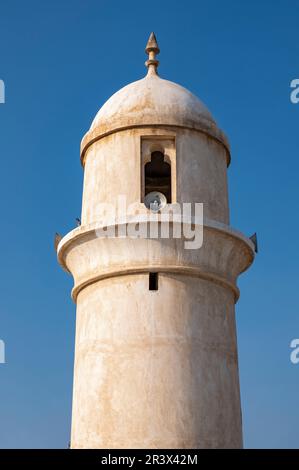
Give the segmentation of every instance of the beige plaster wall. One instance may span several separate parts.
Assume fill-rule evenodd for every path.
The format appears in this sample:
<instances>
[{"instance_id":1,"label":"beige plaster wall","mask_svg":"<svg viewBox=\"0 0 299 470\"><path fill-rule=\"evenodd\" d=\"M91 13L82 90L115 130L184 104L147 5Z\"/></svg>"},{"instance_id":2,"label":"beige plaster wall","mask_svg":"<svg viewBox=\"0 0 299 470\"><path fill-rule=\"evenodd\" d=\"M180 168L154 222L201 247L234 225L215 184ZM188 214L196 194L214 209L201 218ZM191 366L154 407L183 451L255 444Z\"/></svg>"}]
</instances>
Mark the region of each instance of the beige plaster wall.
<instances>
[{"instance_id":1,"label":"beige plaster wall","mask_svg":"<svg viewBox=\"0 0 299 470\"><path fill-rule=\"evenodd\" d=\"M196 448L241 447L242 439L233 291L208 281L189 276L159 274L159 291L148 291L148 274L135 274L106 279L90 285L79 293L77 301L76 349L72 428L72 448Z\"/></svg>"},{"instance_id":2,"label":"beige plaster wall","mask_svg":"<svg viewBox=\"0 0 299 470\"><path fill-rule=\"evenodd\" d=\"M85 167L81 225L63 238L58 247L58 258L63 268L72 273L74 280L73 298L77 303L76 338L71 448L222 448L242 446L242 435L234 304L238 297L237 278L251 263L254 257L253 245L245 236L230 228L227 187L227 152L222 144L202 132L178 127L162 126L127 129L107 135L91 145L84 156ZM176 185L176 202L204 202L204 245L198 250L185 250L183 239L131 239L99 238L98 231L103 220L102 203L115 203L118 195L126 195L128 204L137 202L147 212L141 201L142 180L141 167L142 136L175 141L176 168L172 175L172 184ZM159 271L159 291L149 291L148 279L150 271Z\"/></svg>"},{"instance_id":3,"label":"beige plaster wall","mask_svg":"<svg viewBox=\"0 0 299 470\"><path fill-rule=\"evenodd\" d=\"M141 172L141 137L150 135L158 137L174 137L176 144L176 164L172 176L172 185L176 187L176 196L177 202L199 202L204 203L204 216L225 223L229 223L227 184L227 153L224 146L201 132L185 129L163 128L129 129L106 136L91 145L87 151L85 158L83 199L82 206L82 224L87 224L95 222L102 216L102 203L114 203L118 195L126 195L128 204L141 201L141 187L142 183Z\"/></svg>"}]
</instances>

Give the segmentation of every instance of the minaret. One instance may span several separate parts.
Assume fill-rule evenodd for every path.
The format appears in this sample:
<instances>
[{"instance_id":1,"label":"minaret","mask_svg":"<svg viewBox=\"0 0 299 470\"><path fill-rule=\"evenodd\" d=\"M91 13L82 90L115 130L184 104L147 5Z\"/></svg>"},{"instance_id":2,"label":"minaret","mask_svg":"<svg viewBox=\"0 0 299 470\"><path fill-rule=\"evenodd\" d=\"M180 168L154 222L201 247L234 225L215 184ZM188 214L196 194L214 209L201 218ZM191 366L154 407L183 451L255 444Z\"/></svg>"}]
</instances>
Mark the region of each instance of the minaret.
<instances>
[{"instance_id":1,"label":"minaret","mask_svg":"<svg viewBox=\"0 0 299 470\"><path fill-rule=\"evenodd\" d=\"M59 262L74 278L73 298L77 306L71 448L242 448L242 431L235 318L235 304L239 295L236 277L250 266L254 258L254 246L251 240L230 226L227 185L227 168L231 160L228 141L205 106L185 88L159 77L157 73L159 48L153 32L146 47L148 73L144 78L126 86L112 96L100 109L81 143L81 159L84 170L84 182L81 224L61 239L57 249ZM165 227L164 212L182 205L203 203L203 222L193 216L191 229L203 229L203 246L187 249L184 237L172 236L178 224L173 218L169 237L162 237L161 230ZM137 231L150 219L158 221L159 235L128 236L129 226ZM111 210L120 200L133 208L133 212L121 210L113 218Z\"/></svg>"}]
</instances>

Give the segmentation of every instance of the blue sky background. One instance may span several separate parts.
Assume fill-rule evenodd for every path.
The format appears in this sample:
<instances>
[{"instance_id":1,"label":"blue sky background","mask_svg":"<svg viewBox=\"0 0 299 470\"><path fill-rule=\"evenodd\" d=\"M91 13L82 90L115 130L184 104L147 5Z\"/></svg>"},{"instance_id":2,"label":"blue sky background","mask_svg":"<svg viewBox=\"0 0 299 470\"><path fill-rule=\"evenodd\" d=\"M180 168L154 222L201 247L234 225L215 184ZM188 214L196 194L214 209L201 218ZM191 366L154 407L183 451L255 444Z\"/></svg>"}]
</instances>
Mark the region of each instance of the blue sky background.
<instances>
[{"instance_id":1,"label":"blue sky background","mask_svg":"<svg viewBox=\"0 0 299 470\"><path fill-rule=\"evenodd\" d=\"M159 75L186 86L204 101L230 139L232 150L232 162L228 172L232 225L249 235L258 232L260 251L253 267L240 278L241 298L237 305L237 320L245 447L299 447L298 422L299 365L290 363L290 340L299 337L298 294L298 176L299 172L298 145L299 106L290 102L290 80L299 77L299 1L289 0L238 2L234 0L208 2L196 0L151 2L133 1L28 1L2 0L0 6L0 78L6 83L6 103L0 106L1 203L0 336L6 343L7 364L0 366L0 447L67 448L70 430L75 314L75 306L70 298L72 280L57 264L53 247L53 233L65 233L74 227L74 219L81 213L82 171L79 160L79 143L98 109L110 95L127 83L144 76L144 49L149 33L154 30L161 48Z\"/></svg>"}]
</instances>

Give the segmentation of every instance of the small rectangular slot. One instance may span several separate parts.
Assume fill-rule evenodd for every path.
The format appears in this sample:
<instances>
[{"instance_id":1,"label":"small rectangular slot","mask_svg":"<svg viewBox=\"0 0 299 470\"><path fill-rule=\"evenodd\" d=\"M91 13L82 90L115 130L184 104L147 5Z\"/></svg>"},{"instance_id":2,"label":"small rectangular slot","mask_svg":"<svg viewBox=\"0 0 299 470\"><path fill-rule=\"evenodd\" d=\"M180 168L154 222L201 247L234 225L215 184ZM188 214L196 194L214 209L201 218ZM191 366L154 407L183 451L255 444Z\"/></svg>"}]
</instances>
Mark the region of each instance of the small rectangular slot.
<instances>
[{"instance_id":1,"label":"small rectangular slot","mask_svg":"<svg viewBox=\"0 0 299 470\"><path fill-rule=\"evenodd\" d=\"M157 291L158 289L158 273L154 273L150 272L149 275L149 290L152 291Z\"/></svg>"}]
</instances>

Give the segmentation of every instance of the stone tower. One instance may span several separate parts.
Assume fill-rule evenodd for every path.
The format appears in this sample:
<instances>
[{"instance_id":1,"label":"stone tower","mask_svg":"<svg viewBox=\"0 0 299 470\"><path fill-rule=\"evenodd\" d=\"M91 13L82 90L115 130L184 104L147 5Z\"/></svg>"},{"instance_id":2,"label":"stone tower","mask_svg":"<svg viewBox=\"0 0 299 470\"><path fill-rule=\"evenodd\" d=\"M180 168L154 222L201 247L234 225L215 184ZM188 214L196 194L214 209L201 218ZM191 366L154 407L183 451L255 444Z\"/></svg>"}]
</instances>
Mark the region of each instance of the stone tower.
<instances>
[{"instance_id":1,"label":"stone tower","mask_svg":"<svg viewBox=\"0 0 299 470\"><path fill-rule=\"evenodd\" d=\"M146 47L148 72L144 78L126 86L112 96L100 109L81 143L81 159L84 170L84 182L81 225L62 238L57 249L59 262L74 278L73 298L77 306L71 448L242 448L242 430L235 321L235 304L240 293L236 284L238 275L248 268L254 259L254 246L251 240L229 226L227 168L231 160L228 141L205 106L192 94L180 85L160 78L157 73L159 48L153 32ZM187 249L183 238L171 236L176 223L173 219L169 236L126 236L125 230L130 224L140 228L148 217L156 220L160 231L164 227L163 211L185 203L203 203L203 223L191 216L192 228L203 228L203 242L200 248ZM111 219L110 209L120 196L126 200L126 205L134 204L135 212L128 214L122 211ZM163 194L164 204L153 207L145 204L149 193Z\"/></svg>"}]
</instances>

